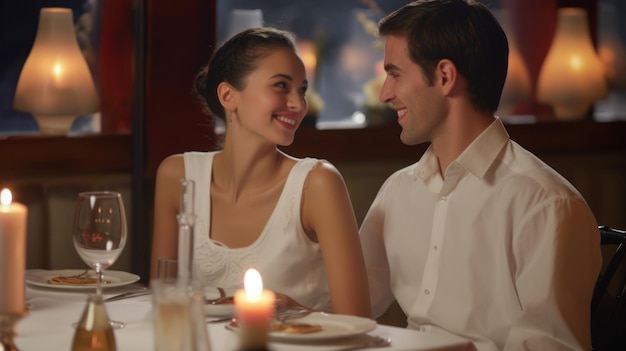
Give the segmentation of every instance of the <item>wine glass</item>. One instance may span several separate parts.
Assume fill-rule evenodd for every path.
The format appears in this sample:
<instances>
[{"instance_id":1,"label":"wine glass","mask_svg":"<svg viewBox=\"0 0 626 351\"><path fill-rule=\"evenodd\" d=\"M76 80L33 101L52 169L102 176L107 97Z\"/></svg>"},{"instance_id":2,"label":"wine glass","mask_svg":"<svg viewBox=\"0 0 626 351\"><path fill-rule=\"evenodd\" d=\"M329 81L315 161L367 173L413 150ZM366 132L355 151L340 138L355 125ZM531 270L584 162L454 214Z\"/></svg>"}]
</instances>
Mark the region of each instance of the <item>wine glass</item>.
<instances>
[{"instance_id":1,"label":"wine glass","mask_svg":"<svg viewBox=\"0 0 626 351\"><path fill-rule=\"evenodd\" d=\"M73 240L76 251L84 262L96 271L97 279L96 295L102 297L102 289L103 271L112 265L120 255L125 245L127 237L127 225L126 216L121 194L117 192L107 191L91 191L79 193L74 215L73 234ZM119 322L110 322L114 328L120 328L124 325Z\"/></svg>"}]
</instances>

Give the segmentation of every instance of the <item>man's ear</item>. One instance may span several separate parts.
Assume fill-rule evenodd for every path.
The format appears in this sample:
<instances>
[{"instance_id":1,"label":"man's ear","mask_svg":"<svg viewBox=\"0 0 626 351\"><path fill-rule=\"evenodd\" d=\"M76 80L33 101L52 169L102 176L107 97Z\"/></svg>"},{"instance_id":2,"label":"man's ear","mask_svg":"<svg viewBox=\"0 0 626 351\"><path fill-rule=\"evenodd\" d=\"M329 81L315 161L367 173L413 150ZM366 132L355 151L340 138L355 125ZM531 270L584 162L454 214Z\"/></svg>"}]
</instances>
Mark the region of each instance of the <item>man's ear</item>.
<instances>
[{"instance_id":1,"label":"man's ear","mask_svg":"<svg viewBox=\"0 0 626 351\"><path fill-rule=\"evenodd\" d=\"M220 102L226 111L234 112L237 106L236 99L236 89L231 85L225 82L221 82L217 88L217 95Z\"/></svg>"},{"instance_id":2,"label":"man's ear","mask_svg":"<svg viewBox=\"0 0 626 351\"><path fill-rule=\"evenodd\" d=\"M443 90L444 94L449 94L456 85L458 85L458 72L455 64L451 61L447 59L441 59L437 65L436 70L436 76L437 82Z\"/></svg>"}]
</instances>

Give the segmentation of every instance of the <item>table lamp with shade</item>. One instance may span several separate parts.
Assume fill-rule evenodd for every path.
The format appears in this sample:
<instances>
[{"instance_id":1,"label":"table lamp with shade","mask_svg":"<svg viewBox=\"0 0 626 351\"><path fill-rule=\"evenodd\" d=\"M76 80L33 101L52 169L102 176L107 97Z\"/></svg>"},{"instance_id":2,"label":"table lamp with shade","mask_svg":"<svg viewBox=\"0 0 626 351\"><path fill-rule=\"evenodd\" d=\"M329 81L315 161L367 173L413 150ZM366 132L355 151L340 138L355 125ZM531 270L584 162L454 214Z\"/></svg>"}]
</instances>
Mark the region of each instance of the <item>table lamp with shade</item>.
<instances>
[{"instance_id":1,"label":"table lamp with shade","mask_svg":"<svg viewBox=\"0 0 626 351\"><path fill-rule=\"evenodd\" d=\"M595 50L590 37L586 11L581 8L567 7L558 9L556 32L550 49L541 68L538 79L537 94L538 101L552 105L557 120L577 120L584 119L593 103L607 96L607 85L604 74L604 66Z\"/></svg>"},{"instance_id":2,"label":"table lamp with shade","mask_svg":"<svg viewBox=\"0 0 626 351\"><path fill-rule=\"evenodd\" d=\"M13 103L15 109L33 114L39 126L40 134L55 135L67 135L73 122L77 116L94 113L99 110L99 98L88 66L84 57L79 48L73 24L72 10L68 8L42 8L40 12L39 23L35 40L33 46L20 74Z\"/></svg>"}]
</instances>

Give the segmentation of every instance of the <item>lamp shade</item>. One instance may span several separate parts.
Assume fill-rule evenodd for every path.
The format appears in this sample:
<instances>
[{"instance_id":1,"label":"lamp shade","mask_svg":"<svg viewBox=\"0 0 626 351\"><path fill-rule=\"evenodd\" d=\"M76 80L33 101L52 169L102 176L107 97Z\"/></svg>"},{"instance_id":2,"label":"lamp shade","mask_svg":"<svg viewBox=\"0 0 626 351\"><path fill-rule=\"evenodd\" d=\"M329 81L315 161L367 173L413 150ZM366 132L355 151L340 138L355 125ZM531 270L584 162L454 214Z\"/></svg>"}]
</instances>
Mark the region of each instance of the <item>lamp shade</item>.
<instances>
[{"instance_id":1,"label":"lamp shade","mask_svg":"<svg viewBox=\"0 0 626 351\"><path fill-rule=\"evenodd\" d=\"M604 74L604 67L593 46L589 33L587 14L582 8L559 8L558 13L556 32L550 49L541 68L538 80L537 97L540 102L551 104L554 110L556 118L564 120L583 119L594 101L604 98L607 94L607 86Z\"/></svg>"},{"instance_id":2,"label":"lamp shade","mask_svg":"<svg viewBox=\"0 0 626 351\"><path fill-rule=\"evenodd\" d=\"M96 112L99 108L99 100L89 68L79 48L74 30L72 13L71 9L63 8L42 8L40 12L39 23L35 40L30 53L22 69L16 89L13 105L16 110L30 112L36 117L42 131L48 127L42 125L42 118L47 117L58 120L63 119L62 126L51 126L45 131L57 134L68 130L74 118L78 115Z\"/></svg>"}]
</instances>

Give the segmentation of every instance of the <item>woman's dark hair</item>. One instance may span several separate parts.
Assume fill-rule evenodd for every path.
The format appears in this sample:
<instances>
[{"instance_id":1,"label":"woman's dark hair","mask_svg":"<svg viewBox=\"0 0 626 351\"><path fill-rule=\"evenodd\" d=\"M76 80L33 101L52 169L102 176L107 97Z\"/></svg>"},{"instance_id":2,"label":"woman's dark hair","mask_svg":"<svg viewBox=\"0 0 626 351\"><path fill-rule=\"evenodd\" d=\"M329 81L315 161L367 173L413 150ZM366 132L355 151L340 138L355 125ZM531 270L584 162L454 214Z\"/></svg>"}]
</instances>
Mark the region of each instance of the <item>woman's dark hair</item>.
<instances>
[{"instance_id":1,"label":"woman's dark hair","mask_svg":"<svg viewBox=\"0 0 626 351\"><path fill-rule=\"evenodd\" d=\"M239 90L245 88L246 77L258 67L260 59L266 57L277 47L285 47L297 51L295 35L290 32L273 28L265 27L261 28L253 28L242 31L224 42L214 53L206 66L205 65L195 77L194 92L204 103L209 112L218 117L225 120L225 111L217 96L217 87L222 82L226 82Z\"/></svg>"},{"instance_id":2,"label":"woman's dark hair","mask_svg":"<svg viewBox=\"0 0 626 351\"><path fill-rule=\"evenodd\" d=\"M388 15L379 22L379 34L384 35L393 35L407 38L410 59L421 67L430 84L434 77L434 69L440 60L447 59L453 62L459 72L468 82L468 93L475 109L494 113L497 109L508 70L508 43L505 33L492 13L482 4L472 0L419 0L410 3Z\"/></svg>"}]
</instances>

